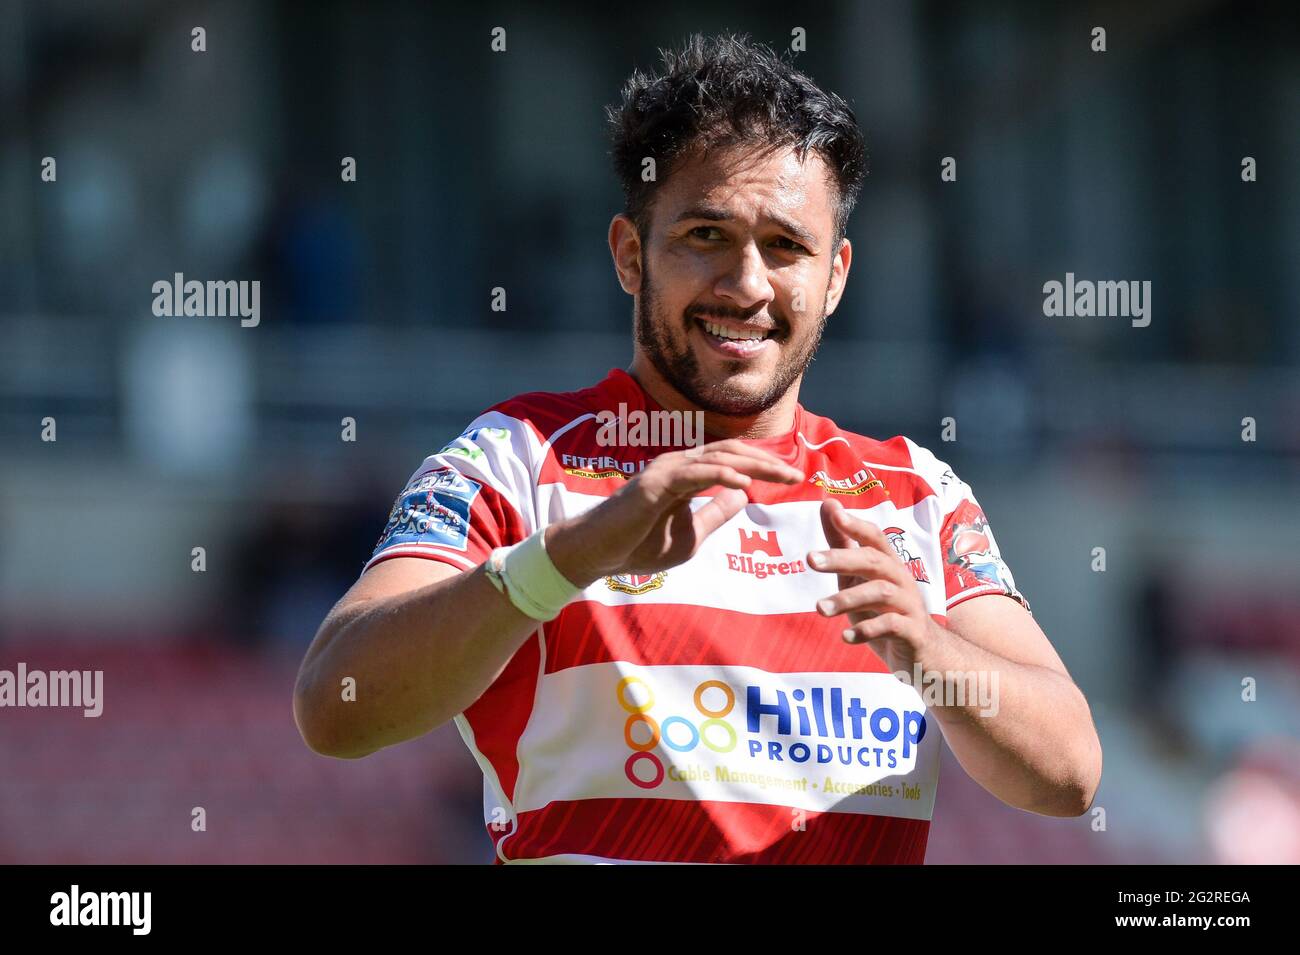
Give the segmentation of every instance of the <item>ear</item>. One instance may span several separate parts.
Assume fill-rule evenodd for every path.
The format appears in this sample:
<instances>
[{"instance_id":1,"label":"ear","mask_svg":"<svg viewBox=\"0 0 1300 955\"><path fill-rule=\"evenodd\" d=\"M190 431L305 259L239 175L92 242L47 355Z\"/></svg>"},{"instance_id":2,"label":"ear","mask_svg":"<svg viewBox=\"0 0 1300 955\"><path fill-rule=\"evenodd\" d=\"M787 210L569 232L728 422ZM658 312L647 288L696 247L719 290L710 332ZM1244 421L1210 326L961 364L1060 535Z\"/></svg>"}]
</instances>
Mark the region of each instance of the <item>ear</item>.
<instances>
[{"instance_id":1,"label":"ear","mask_svg":"<svg viewBox=\"0 0 1300 955\"><path fill-rule=\"evenodd\" d=\"M828 316L833 313L839 302L846 284L851 264L852 254L851 242L845 237L832 260L832 267L826 302L826 312Z\"/></svg>"},{"instance_id":2,"label":"ear","mask_svg":"<svg viewBox=\"0 0 1300 955\"><path fill-rule=\"evenodd\" d=\"M641 263L642 248L638 231L635 225L629 217L621 213L612 218L609 230L608 241L619 282L624 291L632 295L640 294L642 270Z\"/></svg>"}]
</instances>

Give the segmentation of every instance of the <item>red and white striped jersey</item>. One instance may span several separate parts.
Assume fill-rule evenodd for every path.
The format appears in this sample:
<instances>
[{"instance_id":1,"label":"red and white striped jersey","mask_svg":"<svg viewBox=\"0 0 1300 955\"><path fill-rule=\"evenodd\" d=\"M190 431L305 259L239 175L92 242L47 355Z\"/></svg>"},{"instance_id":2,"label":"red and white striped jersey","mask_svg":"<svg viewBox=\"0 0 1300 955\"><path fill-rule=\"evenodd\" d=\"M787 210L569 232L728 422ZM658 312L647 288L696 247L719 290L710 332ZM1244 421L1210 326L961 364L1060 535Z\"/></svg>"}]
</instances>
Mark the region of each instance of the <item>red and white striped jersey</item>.
<instances>
[{"instance_id":1,"label":"red and white striped jersey","mask_svg":"<svg viewBox=\"0 0 1300 955\"><path fill-rule=\"evenodd\" d=\"M959 602L984 594L1007 594L1024 603L972 491L942 461L904 436L879 441L843 430L800 406L787 435L752 441L808 475L800 486L754 482L744 509L705 540L691 560L660 574L611 576L593 583L522 645L493 684L454 721L483 771L485 823L499 862L922 863L936 792L941 733L916 689L894 677L870 647L843 642L844 618L825 619L814 604L837 590L837 578L806 566L807 551L828 547L818 509L828 494L881 527L911 571L935 620ZM571 393L530 393L502 402L476 418L462 435L423 462L397 500L367 568L390 557L417 556L472 570L495 549L599 504L657 455L682 445L614 445L599 413L663 412L630 375L616 368L594 387Z\"/></svg>"}]
</instances>

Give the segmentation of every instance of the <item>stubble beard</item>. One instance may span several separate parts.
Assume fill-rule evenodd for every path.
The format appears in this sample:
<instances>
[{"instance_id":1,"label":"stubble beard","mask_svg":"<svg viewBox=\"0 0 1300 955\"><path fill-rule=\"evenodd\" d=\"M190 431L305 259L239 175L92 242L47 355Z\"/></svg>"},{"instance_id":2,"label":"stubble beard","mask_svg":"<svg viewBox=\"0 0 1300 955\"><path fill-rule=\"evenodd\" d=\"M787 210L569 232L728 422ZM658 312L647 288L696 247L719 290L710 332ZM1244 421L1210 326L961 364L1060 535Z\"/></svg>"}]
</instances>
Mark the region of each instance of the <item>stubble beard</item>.
<instances>
[{"instance_id":1,"label":"stubble beard","mask_svg":"<svg viewBox=\"0 0 1300 955\"><path fill-rule=\"evenodd\" d=\"M689 307L677 320L683 333L681 347L677 348L667 333L668 315L658 315L657 302L648 266L643 259L640 291L635 304L635 339L662 378L695 407L707 412L730 417L752 417L774 406L801 377L811 363L819 346L826 324L825 298L813 333L796 352L785 352L789 335L789 322L781 318L777 319L777 341L783 352L766 388L756 395L733 387L725 379L712 383L705 381L697 359L686 338L695 322ZM723 367L728 375L743 372L747 362L725 362ZM724 314L726 310L714 307L700 311L711 314ZM734 317L743 317L737 308Z\"/></svg>"}]
</instances>

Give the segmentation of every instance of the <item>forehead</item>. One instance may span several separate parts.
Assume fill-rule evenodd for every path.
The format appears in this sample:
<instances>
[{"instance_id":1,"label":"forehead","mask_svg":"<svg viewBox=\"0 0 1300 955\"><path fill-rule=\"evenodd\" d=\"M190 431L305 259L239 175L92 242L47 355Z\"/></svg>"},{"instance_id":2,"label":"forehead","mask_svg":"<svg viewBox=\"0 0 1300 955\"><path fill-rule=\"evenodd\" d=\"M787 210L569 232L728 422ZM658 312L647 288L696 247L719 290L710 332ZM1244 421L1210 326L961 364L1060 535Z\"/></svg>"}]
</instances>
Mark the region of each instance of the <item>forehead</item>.
<instances>
[{"instance_id":1,"label":"forehead","mask_svg":"<svg viewBox=\"0 0 1300 955\"><path fill-rule=\"evenodd\" d=\"M700 206L722 210L737 218L756 221L771 211L786 217L794 217L814 231L830 229L835 196L829 168L816 150L808 150L802 162L792 147L762 147L735 145L691 154L679 161L655 197L656 217L663 224L671 223L684 211Z\"/></svg>"}]
</instances>

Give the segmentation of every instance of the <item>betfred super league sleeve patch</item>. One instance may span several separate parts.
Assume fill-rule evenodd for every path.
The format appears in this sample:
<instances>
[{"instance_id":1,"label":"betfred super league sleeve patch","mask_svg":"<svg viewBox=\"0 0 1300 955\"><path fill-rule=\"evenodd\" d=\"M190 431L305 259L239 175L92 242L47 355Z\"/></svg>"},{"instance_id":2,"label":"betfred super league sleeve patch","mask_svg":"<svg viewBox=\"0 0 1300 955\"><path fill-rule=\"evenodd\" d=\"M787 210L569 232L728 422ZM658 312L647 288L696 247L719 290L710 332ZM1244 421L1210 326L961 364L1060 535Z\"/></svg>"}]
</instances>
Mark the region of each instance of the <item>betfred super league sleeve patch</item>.
<instances>
[{"instance_id":1,"label":"betfred super league sleeve patch","mask_svg":"<svg viewBox=\"0 0 1300 955\"><path fill-rule=\"evenodd\" d=\"M393 506L387 523L375 548L375 553L397 545L436 545L465 551L468 544L472 503L482 489L482 484L465 476L452 467L439 467L417 475L401 493Z\"/></svg>"}]
</instances>

